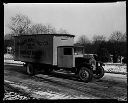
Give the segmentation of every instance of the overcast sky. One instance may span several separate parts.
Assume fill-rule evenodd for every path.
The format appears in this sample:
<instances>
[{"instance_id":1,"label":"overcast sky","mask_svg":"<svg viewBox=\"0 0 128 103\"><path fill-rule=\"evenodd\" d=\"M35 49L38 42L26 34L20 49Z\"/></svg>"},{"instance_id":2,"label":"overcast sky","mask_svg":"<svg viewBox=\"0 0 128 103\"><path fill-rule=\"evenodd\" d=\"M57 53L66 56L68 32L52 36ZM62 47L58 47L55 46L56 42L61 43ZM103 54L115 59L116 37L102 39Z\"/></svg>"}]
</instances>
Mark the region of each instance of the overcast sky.
<instances>
[{"instance_id":1,"label":"overcast sky","mask_svg":"<svg viewBox=\"0 0 128 103\"><path fill-rule=\"evenodd\" d=\"M33 3L34 4L30 3L25 4L23 3L12 3L4 4L4 32L5 34L10 32L7 26L10 20L10 17L15 16L15 15L20 13L25 15L29 17L34 23L50 24L53 26L58 30L61 28L65 29L71 34L76 35L76 39L77 38L81 35L86 35L90 40L93 36L94 35L104 35L108 37L112 32L117 31L121 31L122 33L126 32L126 2L117 2L113 3L75 3L71 4L67 3L66 4L62 3L63 4L57 3L58 4L50 3L52 4L41 3L37 4Z\"/></svg>"}]
</instances>

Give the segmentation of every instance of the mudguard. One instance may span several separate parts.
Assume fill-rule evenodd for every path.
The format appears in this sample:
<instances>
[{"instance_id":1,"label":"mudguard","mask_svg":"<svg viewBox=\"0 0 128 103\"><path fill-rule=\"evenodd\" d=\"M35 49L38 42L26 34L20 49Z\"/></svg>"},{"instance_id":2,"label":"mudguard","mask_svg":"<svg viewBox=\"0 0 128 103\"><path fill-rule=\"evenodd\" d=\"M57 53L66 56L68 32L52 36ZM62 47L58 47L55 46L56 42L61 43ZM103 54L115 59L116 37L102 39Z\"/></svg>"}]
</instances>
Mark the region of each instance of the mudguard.
<instances>
[{"instance_id":1,"label":"mudguard","mask_svg":"<svg viewBox=\"0 0 128 103\"><path fill-rule=\"evenodd\" d=\"M80 64L76 67L78 68L85 67L89 69L93 70L93 66L90 64L85 62Z\"/></svg>"}]
</instances>

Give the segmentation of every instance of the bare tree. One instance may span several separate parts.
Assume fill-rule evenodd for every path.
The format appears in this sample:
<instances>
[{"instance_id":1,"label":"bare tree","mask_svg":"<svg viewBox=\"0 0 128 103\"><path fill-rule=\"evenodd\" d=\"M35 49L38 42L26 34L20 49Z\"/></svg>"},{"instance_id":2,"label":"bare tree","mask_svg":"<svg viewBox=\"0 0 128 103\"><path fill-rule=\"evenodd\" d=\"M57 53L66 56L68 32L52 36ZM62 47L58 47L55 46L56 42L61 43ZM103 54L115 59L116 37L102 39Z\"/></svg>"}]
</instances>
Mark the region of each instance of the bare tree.
<instances>
[{"instance_id":1,"label":"bare tree","mask_svg":"<svg viewBox=\"0 0 128 103\"><path fill-rule=\"evenodd\" d=\"M57 33L55 28L49 24L48 25L38 24L35 24L31 25L28 31L28 34L56 34Z\"/></svg>"},{"instance_id":2,"label":"bare tree","mask_svg":"<svg viewBox=\"0 0 128 103\"><path fill-rule=\"evenodd\" d=\"M57 32L55 28L56 27L54 27L50 24L46 24L47 32L46 34L57 34Z\"/></svg>"},{"instance_id":3,"label":"bare tree","mask_svg":"<svg viewBox=\"0 0 128 103\"><path fill-rule=\"evenodd\" d=\"M13 34L17 35L21 35L27 32L28 29L31 23L31 21L27 16L20 14L16 14L16 16L12 17L11 18L10 24L9 22L8 26L12 31Z\"/></svg>"},{"instance_id":4,"label":"bare tree","mask_svg":"<svg viewBox=\"0 0 128 103\"><path fill-rule=\"evenodd\" d=\"M89 40L85 35L83 35L79 37L77 43L84 45L91 42Z\"/></svg>"},{"instance_id":5,"label":"bare tree","mask_svg":"<svg viewBox=\"0 0 128 103\"><path fill-rule=\"evenodd\" d=\"M111 43L112 47L110 50L111 50L114 58L114 61L117 62L117 60L118 56L125 55L126 55L126 33L124 33L124 34L119 31L116 31L112 33L109 38L109 43Z\"/></svg>"},{"instance_id":6,"label":"bare tree","mask_svg":"<svg viewBox=\"0 0 128 103\"><path fill-rule=\"evenodd\" d=\"M120 31L116 31L112 33L109 38L109 41L117 41L118 42L122 40L123 39L123 35Z\"/></svg>"},{"instance_id":7,"label":"bare tree","mask_svg":"<svg viewBox=\"0 0 128 103\"><path fill-rule=\"evenodd\" d=\"M121 40L121 41L126 42L127 39L126 32L122 35Z\"/></svg>"},{"instance_id":8,"label":"bare tree","mask_svg":"<svg viewBox=\"0 0 128 103\"><path fill-rule=\"evenodd\" d=\"M64 29L60 28L58 32L56 33L61 34L70 34Z\"/></svg>"},{"instance_id":9,"label":"bare tree","mask_svg":"<svg viewBox=\"0 0 128 103\"><path fill-rule=\"evenodd\" d=\"M106 40L106 37L103 35L94 35L93 37L93 41L94 43L99 42L101 42Z\"/></svg>"},{"instance_id":10,"label":"bare tree","mask_svg":"<svg viewBox=\"0 0 128 103\"><path fill-rule=\"evenodd\" d=\"M47 27L45 25L39 24L33 24L33 26L32 24L28 30L28 34L47 34Z\"/></svg>"},{"instance_id":11,"label":"bare tree","mask_svg":"<svg viewBox=\"0 0 128 103\"><path fill-rule=\"evenodd\" d=\"M68 32L64 29L62 29L62 28L58 31L55 30L57 29L50 24L44 24L46 25L40 24L32 24L31 20L28 18L29 17L22 14L16 14L16 16L12 17L11 16L10 24L9 22L8 26L11 30L11 33L10 34L18 35L27 34L27 35L32 34L68 34Z\"/></svg>"}]
</instances>

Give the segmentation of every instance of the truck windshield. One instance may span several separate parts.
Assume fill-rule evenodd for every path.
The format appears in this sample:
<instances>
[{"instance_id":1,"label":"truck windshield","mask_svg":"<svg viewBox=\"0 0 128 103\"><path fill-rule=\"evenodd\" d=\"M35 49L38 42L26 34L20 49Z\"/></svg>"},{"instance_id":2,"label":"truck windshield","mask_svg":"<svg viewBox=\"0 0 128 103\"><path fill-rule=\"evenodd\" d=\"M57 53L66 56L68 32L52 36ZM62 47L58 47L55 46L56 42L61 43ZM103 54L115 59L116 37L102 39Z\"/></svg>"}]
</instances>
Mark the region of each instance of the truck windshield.
<instances>
[{"instance_id":1,"label":"truck windshield","mask_svg":"<svg viewBox=\"0 0 128 103\"><path fill-rule=\"evenodd\" d=\"M64 48L64 55L72 55L72 48Z\"/></svg>"}]
</instances>

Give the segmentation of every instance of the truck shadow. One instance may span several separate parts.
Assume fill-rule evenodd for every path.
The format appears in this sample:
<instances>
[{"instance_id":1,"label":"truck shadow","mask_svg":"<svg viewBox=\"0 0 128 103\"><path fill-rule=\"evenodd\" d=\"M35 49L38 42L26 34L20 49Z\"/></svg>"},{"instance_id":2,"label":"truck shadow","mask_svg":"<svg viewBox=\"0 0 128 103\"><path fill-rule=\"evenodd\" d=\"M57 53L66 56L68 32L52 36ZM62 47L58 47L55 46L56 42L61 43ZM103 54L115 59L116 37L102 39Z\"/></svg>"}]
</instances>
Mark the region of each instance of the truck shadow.
<instances>
[{"instance_id":1,"label":"truck shadow","mask_svg":"<svg viewBox=\"0 0 128 103\"><path fill-rule=\"evenodd\" d=\"M18 67L20 66L10 65L6 65L5 64L4 69L5 67L8 72L3 74L6 76L14 76L14 73L16 77L19 77L23 79L29 79L33 77L31 76L29 76L26 71L25 67L22 66ZM54 72L53 72L49 74L44 72L42 73L37 73L36 75L40 74L44 75L48 75L50 77L54 77L58 78L71 80L76 81L83 82L81 81L80 80L80 79L74 75L66 74L64 74L60 73L62 74Z\"/></svg>"},{"instance_id":2,"label":"truck shadow","mask_svg":"<svg viewBox=\"0 0 128 103\"><path fill-rule=\"evenodd\" d=\"M54 77L64 79L71 80L79 82L84 82L82 81L78 78L79 77L73 74L67 74L69 73L65 74L56 72L53 72L49 74L47 73L40 73L43 75L48 75L50 77Z\"/></svg>"},{"instance_id":3,"label":"truck shadow","mask_svg":"<svg viewBox=\"0 0 128 103\"><path fill-rule=\"evenodd\" d=\"M12 76L13 78L13 76L24 79L29 79L30 76L27 74L26 69L22 66L9 65L5 65L4 68L6 68L5 71L4 76Z\"/></svg>"}]
</instances>

